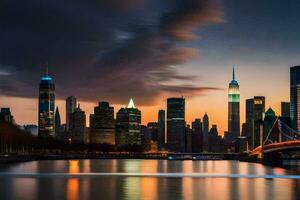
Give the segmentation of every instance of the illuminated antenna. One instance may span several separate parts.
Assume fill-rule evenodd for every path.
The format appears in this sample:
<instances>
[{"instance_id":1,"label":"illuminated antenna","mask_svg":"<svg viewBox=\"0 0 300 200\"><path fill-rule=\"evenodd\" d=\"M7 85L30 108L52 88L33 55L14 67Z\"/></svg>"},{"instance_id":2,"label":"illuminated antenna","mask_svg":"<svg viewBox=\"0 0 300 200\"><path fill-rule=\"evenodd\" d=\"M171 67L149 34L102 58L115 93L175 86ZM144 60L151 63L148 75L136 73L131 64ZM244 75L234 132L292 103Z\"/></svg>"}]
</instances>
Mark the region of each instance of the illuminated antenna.
<instances>
[{"instance_id":1,"label":"illuminated antenna","mask_svg":"<svg viewBox=\"0 0 300 200\"><path fill-rule=\"evenodd\" d=\"M235 80L235 73L234 64L233 67L233 80Z\"/></svg>"}]
</instances>

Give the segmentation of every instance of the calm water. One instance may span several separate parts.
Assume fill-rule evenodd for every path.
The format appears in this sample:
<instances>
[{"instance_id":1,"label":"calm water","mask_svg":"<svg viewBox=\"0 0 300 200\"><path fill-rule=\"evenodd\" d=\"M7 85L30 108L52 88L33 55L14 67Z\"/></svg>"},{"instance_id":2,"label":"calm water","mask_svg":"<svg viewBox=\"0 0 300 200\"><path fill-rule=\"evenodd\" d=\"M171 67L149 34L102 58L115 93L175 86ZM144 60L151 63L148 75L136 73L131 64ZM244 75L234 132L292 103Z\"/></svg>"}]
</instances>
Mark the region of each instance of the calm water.
<instances>
[{"instance_id":1,"label":"calm water","mask_svg":"<svg viewBox=\"0 0 300 200\"><path fill-rule=\"evenodd\" d=\"M9 165L0 165L0 195L1 199L69 199L73 200L80 199L128 199L132 200L137 199L203 199L229 200L236 199L255 200L270 199L300 199L300 166L296 164L294 168L288 170L280 168L267 167L260 164L249 163L234 161L176 161L154 160L71 160L69 161L40 161Z\"/></svg>"}]
</instances>

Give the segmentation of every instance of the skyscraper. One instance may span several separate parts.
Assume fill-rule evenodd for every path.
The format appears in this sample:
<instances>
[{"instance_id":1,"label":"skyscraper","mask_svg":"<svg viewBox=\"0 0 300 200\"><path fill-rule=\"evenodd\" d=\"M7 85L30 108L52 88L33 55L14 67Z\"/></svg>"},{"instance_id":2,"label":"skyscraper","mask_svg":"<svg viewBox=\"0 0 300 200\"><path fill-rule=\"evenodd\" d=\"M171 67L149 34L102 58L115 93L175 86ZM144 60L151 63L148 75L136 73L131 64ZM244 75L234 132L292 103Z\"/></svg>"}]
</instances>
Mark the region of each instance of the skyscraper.
<instances>
[{"instance_id":1,"label":"skyscraper","mask_svg":"<svg viewBox=\"0 0 300 200\"><path fill-rule=\"evenodd\" d=\"M281 102L281 117L285 117L289 118L290 116L290 102Z\"/></svg>"},{"instance_id":2,"label":"skyscraper","mask_svg":"<svg viewBox=\"0 0 300 200\"><path fill-rule=\"evenodd\" d=\"M140 146L142 145L141 124L141 111L136 108L134 104L132 99L130 99L130 101L127 107L128 108L122 108L117 112L116 123L116 145L119 147L130 146L135 145Z\"/></svg>"},{"instance_id":3,"label":"skyscraper","mask_svg":"<svg viewBox=\"0 0 300 200\"><path fill-rule=\"evenodd\" d=\"M78 104L78 106L71 115L71 121L72 127L69 127L71 132L71 136L72 142L79 143L83 143L86 131L86 116L85 111L84 111L80 108L80 104Z\"/></svg>"},{"instance_id":4,"label":"skyscraper","mask_svg":"<svg viewBox=\"0 0 300 200\"><path fill-rule=\"evenodd\" d=\"M202 124L201 119L195 119L194 123L193 121L192 124L192 151L195 152L202 152L203 150L203 137Z\"/></svg>"},{"instance_id":5,"label":"skyscraper","mask_svg":"<svg viewBox=\"0 0 300 200\"><path fill-rule=\"evenodd\" d=\"M290 68L290 110L291 124L293 129L297 131L300 131L300 108L298 108L298 105L300 105L300 66L295 66Z\"/></svg>"},{"instance_id":6,"label":"skyscraper","mask_svg":"<svg viewBox=\"0 0 300 200\"><path fill-rule=\"evenodd\" d=\"M45 76L41 77L39 88L39 104L38 111L39 109L38 116L38 132L39 136L46 137L50 136L53 137L55 136L55 120L54 116L55 108L55 85L53 79L53 78L48 75L47 71Z\"/></svg>"},{"instance_id":7,"label":"skyscraper","mask_svg":"<svg viewBox=\"0 0 300 200\"><path fill-rule=\"evenodd\" d=\"M233 142L240 134L240 98L239 85L237 81L235 79L235 72L233 67L233 78L229 85L228 98L228 128L229 138L229 142Z\"/></svg>"},{"instance_id":8,"label":"skyscraper","mask_svg":"<svg viewBox=\"0 0 300 200\"><path fill-rule=\"evenodd\" d=\"M108 102L99 102L98 106L94 108L94 114L90 116L90 134L91 138L90 138L92 143L102 143L115 144L115 126L114 111L114 107L110 106Z\"/></svg>"},{"instance_id":9,"label":"skyscraper","mask_svg":"<svg viewBox=\"0 0 300 200\"><path fill-rule=\"evenodd\" d=\"M184 152L185 150L185 100L182 96L182 98L168 98L167 101L167 145L169 150L177 152Z\"/></svg>"},{"instance_id":10,"label":"skyscraper","mask_svg":"<svg viewBox=\"0 0 300 200\"><path fill-rule=\"evenodd\" d=\"M69 131L70 127L72 127L71 120L72 122L71 118L72 114L74 111L77 105L77 101L75 97L73 96L69 96L66 100L66 131Z\"/></svg>"},{"instance_id":11,"label":"skyscraper","mask_svg":"<svg viewBox=\"0 0 300 200\"><path fill-rule=\"evenodd\" d=\"M206 112L205 115L203 117L203 151L204 151L208 152L209 150L209 118Z\"/></svg>"},{"instance_id":12,"label":"skyscraper","mask_svg":"<svg viewBox=\"0 0 300 200\"><path fill-rule=\"evenodd\" d=\"M248 140L250 147L254 148L258 146L259 144L259 125L263 123L262 122L264 118L265 108L265 97L263 96L254 96L254 98L252 99L247 99L246 102L246 121Z\"/></svg>"},{"instance_id":13,"label":"skyscraper","mask_svg":"<svg viewBox=\"0 0 300 200\"><path fill-rule=\"evenodd\" d=\"M158 150L162 150L160 149L164 148L165 144L165 110L159 110L158 115L158 135L157 140L158 138Z\"/></svg>"},{"instance_id":14,"label":"skyscraper","mask_svg":"<svg viewBox=\"0 0 300 200\"><path fill-rule=\"evenodd\" d=\"M149 122L147 125L148 128L150 133L151 139L153 141L157 141L158 133L158 123L156 122Z\"/></svg>"}]
</instances>

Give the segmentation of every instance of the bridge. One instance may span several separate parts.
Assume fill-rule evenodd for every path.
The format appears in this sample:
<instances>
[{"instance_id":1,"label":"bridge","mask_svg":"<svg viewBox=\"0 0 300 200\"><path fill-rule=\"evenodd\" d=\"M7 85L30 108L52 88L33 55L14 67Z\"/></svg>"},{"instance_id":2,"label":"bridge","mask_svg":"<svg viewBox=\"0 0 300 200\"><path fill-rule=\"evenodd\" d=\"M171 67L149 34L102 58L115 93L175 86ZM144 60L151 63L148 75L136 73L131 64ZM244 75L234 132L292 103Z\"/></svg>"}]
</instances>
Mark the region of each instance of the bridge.
<instances>
[{"instance_id":1,"label":"bridge","mask_svg":"<svg viewBox=\"0 0 300 200\"><path fill-rule=\"evenodd\" d=\"M249 154L251 156L258 156L258 158L262 158L267 157L272 159L273 158L277 158L292 157L293 155L300 154L300 133L294 130L287 125L283 122L277 117L274 123L268 133L265 139L264 139L262 131L262 128L260 128L260 144L263 144L250 151Z\"/></svg>"}]
</instances>

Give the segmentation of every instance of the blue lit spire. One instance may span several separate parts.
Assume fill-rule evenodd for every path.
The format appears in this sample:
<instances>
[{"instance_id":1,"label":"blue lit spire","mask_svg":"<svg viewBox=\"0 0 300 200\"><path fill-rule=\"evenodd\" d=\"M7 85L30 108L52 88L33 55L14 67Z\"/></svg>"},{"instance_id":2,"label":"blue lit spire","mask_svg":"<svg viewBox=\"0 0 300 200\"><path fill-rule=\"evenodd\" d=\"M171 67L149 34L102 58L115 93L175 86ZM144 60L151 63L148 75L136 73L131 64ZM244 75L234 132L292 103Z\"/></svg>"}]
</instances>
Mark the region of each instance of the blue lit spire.
<instances>
[{"instance_id":1,"label":"blue lit spire","mask_svg":"<svg viewBox=\"0 0 300 200\"><path fill-rule=\"evenodd\" d=\"M46 65L45 74L41 79L43 81L52 81L53 80L52 77L49 76L48 66L48 62Z\"/></svg>"}]
</instances>

